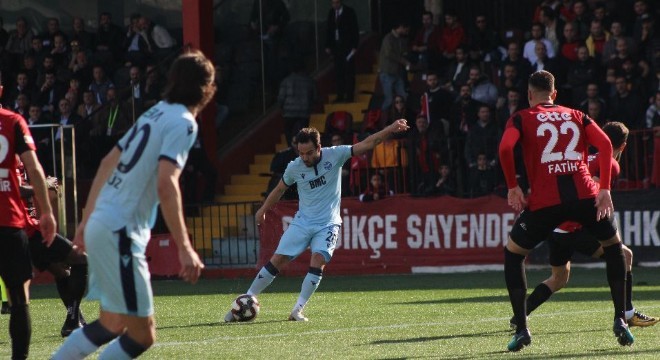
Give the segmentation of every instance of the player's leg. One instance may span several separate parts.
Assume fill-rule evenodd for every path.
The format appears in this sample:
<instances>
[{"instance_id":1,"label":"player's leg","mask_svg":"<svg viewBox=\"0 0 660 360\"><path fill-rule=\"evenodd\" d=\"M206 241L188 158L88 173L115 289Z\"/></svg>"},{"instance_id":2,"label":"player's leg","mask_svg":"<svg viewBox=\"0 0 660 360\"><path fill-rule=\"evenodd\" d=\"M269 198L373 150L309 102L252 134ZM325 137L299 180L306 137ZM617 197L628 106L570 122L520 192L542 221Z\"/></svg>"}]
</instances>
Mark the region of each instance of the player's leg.
<instances>
[{"instance_id":1,"label":"player's leg","mask_svg":"<svg viewBox=\"0 0 660 360\"><path fill-rule=\"evenodd\" d=\"M25 232L20 229L4 227L0 229L0 270L0 275L5 281L7 288L7 292L11 306L9 325L9 331L12 347L12 359L24 359L28 358L32 330L29 303L29 287L32 271L28 242Z\"/></svg>"},{"instance_id":2,"label":"player's leg","mask_svg":"<svg viewBox=\"0 0 660 360\"><path fill-rule=\"evenodd\" d=\"M289 317L289 320L298 321L305 321L309 320L302 313L305 306L320 284L325 266L331 259L335 249L340 228L340 225L332 225L327 227L323 227L317 230L310 242L310 248L312 253L311 257L309 270L302 282L301 291Z\"/></svg>"},{"instance_id":3,"label":"player's leg","mask_svg":"<svg viewBox=\"0 0 660 360\"><path fill-rule=\"evenodd\" d=\"M126 327L126 332L120 335L116 340L111 342L100 354L98 359L102 360L105 359L109 360L120 359L132 359L136 358L146 351L155 342L156 336L155 324L153 316L142 317L134 316L130 316L115 314L119 315Z\"/></svg>"},{"instance_id":4,"label":"player's leg","mask_svg":"<svg viewBox=\"0 0 660 360\"><path fill-rule=\"evenodd\" d=\"M257 274L251 285L247 291L247 294L257 296L271 284L279 273L296 257L304 251L309 245L310 234L308 230L293 221L285 231L281 238L277 248L268 263L263 266ZM230 308L224 317L224 322L230 322L236 321Z\"/></svg>"},{"instance_id":5,"label":"player's leg","mask_svg":"<svg viewBox=\"0 0 660 360\"><path fill-rule=\"evenodd\" d=\"M632 272L633 254L631 249L624 244L622 248L624 254L626 266L626 296L625 313L626 321L629 326L637 326L641 327L652 326L659 322L660 322L659 318L649 316L639 311L637 311L632 302L633 275ZM599 247L592 255L593 258L602 258L604 254L603 248L599 246Z\"/></svg>"},{"instance_id":6,"label":"player's leg","mask_svg":"<svg viewBox=\"0 0 660 360\"><path fill-rule=\"evenodd\" d=\"M564 233L554 232L548 237L549 259L552 271L551 276L538 285L528 297L526 303L526 312L528 316L538 307L550 298L552 294L561 289L567 284L570 273L570 260L573 253L572 243L578 239L570 233Z\"/></svg>"},{"instance_id":7,"label":"player's leg","mask_svg":"<svg viewBox=\"0 0 660 360\"><path fill-rule=\"evenodd\" d=\"M606 261L606 273L614 307L614 322L613 331L618 341L622 345L632 345L634 338L627 325L625 319L626 265L621 239L611 217L607 219L596 221L596 209L593 205L593 201L582 201L579 205L571 209L577 218L582 217L582 223L585 229L591 233L600 243L603 248L605 263Z\"/></svg>"},{"instance_id":8,"label":"player's leg","mask_svg":"<svg viewBox=\"0 0 660 360\"><path fill-rule=\"evenodd\" d=\"M6 286L4 282L0 276L0 295L2 303L2 308L1 306L0 314L9 314L9 304L7 295Z\"/></svg>"},{"instance_id":9,"label":"player's leg","mask_svg":"<svg viewBox=\"0 0 660 360\"><path fill-rule=\"evenodd\" d=\"M557 214L561 209L555 207L534 211L523 211L514 224L504 251L504 269L506 285L513 311L516 325L516 332L507 347L509 351L518 351L531 343L531 335L528 329L526 311L526 299L527 283L524 265L525 257L533 248L550 235L552 231L561 221L557 219Z\"/></svg>"}]
</instances>

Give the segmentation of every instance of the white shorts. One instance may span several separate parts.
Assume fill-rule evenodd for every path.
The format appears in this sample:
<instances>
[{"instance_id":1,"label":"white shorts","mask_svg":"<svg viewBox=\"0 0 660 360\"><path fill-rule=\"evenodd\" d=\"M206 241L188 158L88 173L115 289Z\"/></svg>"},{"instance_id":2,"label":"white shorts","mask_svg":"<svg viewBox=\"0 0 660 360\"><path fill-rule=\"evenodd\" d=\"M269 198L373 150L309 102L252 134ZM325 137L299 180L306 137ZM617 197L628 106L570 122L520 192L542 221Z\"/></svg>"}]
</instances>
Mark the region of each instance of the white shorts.
<instances>
[{"instance_id":1,"label":"white shorts","mask_svg":"<svg viewBox=\"0 0 660 360\"><path fill-rule=\"evenodd\" d=\"M106 225L90 217L85 228L85 242L88 259L89 275L89 290L87 298L100 301L101 310L109 312L140 317L147 317L153 315L153 296L144 247L137 245L146 241L135 241L127 236L125 229L114 231L110 230Z\"/></svg>"},{"instance_id":2,"label":"white shorts","mask_svg":"<svg viewBox=\"0 0 660 360\"><path fill-rule=\"evenodd\" d=\"M324 256L326 263L330 261L336 247L339 230L342 226L334 224L332 225L314 226L306 225L304 226L297 224L293 221L283 234L275 253L281 255L286 255L293 259L299 255L309 247L312 253L319 253Z\"/></svg>"}]
</instances>

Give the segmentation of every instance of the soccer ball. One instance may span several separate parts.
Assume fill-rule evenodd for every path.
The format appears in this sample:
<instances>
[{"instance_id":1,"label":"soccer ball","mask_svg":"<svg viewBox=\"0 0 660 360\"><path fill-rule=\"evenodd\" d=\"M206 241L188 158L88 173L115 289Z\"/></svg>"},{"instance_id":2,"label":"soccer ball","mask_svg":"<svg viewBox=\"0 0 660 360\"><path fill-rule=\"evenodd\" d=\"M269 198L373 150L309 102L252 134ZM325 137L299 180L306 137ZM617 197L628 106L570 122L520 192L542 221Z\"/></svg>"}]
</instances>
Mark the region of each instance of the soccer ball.
<instances>
[{"instance_id":1,"label":"soccer ball","mask_svg":"<svg viewBox=\"0 0 660 360\"><path fill-rule=\"evenodd\" d=\"M254 320L258 314L260 310L260 305L256 297L252 295L244 294L237 297L232 303L231 311L233 316L236 321L241 322L246 322Z\"/></svg>"}]
</instances>

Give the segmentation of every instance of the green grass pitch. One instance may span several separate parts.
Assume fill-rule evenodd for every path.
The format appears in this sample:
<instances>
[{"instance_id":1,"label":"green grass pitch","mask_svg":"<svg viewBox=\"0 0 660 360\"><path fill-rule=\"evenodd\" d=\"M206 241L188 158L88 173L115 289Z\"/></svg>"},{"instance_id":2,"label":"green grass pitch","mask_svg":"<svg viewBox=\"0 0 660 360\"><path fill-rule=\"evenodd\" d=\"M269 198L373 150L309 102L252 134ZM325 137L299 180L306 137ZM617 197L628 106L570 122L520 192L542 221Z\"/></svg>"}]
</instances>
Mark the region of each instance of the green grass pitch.
<instances>
[{"instance_id":1,"label":"green grass pitch","mask_svg":"<svg viewBox=\"0 0 660 360\"><path fill-rule=\"evenodd\" d=\"M613 358L656 359L660 357L660 326L631 329L637 339L632 347L620 347L612 334L612 307L604 269L574 269L569 287L554 296L530 317L530 327L533 337L532 345L515 354L506 353L506 345L511 337L509 322L511 311L501 271L465 274L376 276L326 276L304 312L311 320L305 324L286 321L299 291L301 278L279 278L260 297L261 313L253 323L225 324L221 322L233 298L247 289L252 279L201 280L195 287L179 281L155 281L154 286L158 343L140 358L149 359L476 359L522 358L526 359ZM59 332L65 313L53 285L33 286L31 309L33 329L30 359L46 359L62 342ZM635 268L633 301L638 309L650 315L660 315L660 270ZM9 358L8 315L2 315L0 321L0 359ZM528 271L529 293L550 271L546 270ZM97 317L97 303L85 302L82 306L88 321Z\"/></svg>"}]
</instances>

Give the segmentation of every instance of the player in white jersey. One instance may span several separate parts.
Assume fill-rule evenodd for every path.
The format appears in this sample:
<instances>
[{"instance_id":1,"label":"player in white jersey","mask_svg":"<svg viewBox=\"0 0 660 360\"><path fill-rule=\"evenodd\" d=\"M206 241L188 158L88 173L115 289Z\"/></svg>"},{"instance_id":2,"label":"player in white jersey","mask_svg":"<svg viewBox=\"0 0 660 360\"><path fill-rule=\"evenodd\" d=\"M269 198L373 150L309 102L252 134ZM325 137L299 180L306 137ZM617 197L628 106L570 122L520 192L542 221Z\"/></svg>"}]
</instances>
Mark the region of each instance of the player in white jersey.
<instances>
[{"instance_id":1,"label":"player in white jersey","mask_svg":"<svg viewBox=\"0 0 660 360\"><path fill-rule=\"evenodd\" d=\"M212 64L200 51L192 51L178 57L171 66L163 100L143 114L128 132L102 161L92 185L86 207L92 211L86 212L76 232L74 242L80 250L87 249L90 278L90 296L100 299L100 319L73 332L52 358L57 359L80 359L96 351L101 345L112 341L100 354L99 359L135 359L155 342L155 327L153 313L153 300L148 269L144 253L156 215L156 208L160 201L164 219L178 248L178 255L181 266L179 274L185 281L196 282L204 266L189 241L184 221L178 180L197 133L195 117L215 94L215 72Z\"/></svg>"},{"instance_id":2,"label":"player in white jersey","mask_svg":"<svg viewBox=\"0 0 660 360\"><path fill-rule=\"evenodd\" d=\"M303 281L300 294L289 317L293 321L308 321L302 312L304 307L320 283L324 267L330 260L334 252L341 222L340 212L341 190L341 172L343 164L352 156L359 156L371 150L391 135L409 129L405 119L399 119L384 129L351 146L347 145L321 148L319 131L314 128L304 128L296 135L299 157L289 163L280 182L267 198L262 206L256 213L256 224L261 225L264 221L266 212L277 203L288 187L297 183L299 198L299 209L290 225L284 233L276 250L270 260L258 273L247 293L251 295L258 295L273 281L277 274L308 247L312 252L309 271ZM230 310L225 316L224 320L229 323L235 320Z\"/></svg>"}]
</instances>

